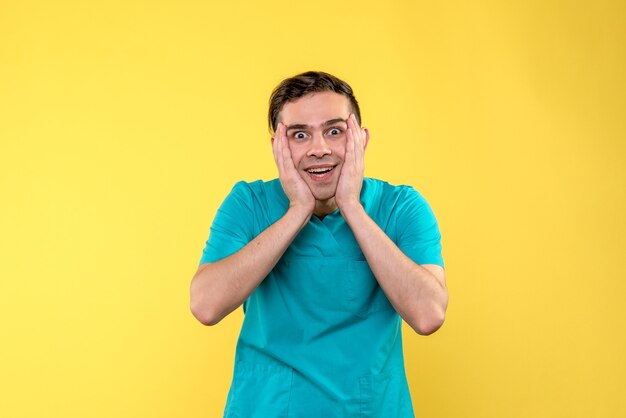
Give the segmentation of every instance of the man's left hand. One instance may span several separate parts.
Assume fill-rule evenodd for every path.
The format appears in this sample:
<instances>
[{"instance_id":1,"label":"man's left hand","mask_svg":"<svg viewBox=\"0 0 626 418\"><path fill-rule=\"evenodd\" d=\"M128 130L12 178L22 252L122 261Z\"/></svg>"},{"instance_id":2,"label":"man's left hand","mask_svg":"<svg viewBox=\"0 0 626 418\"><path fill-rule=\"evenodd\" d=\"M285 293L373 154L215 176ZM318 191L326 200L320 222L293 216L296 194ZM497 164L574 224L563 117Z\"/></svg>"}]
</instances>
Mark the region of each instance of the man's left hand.
<instances>
[{"instance_id":1,"label":"man's left hand","mask_svg":"<svg viewBox=\"0 0 626 418\"><path fill-rule=\"evenodd\" d=\"M360 205L360 196L364 175L364 151L368 141L369 137L367 129L360 127L354 114L351 114L347 120L348 130L347 128L346 150L343 164L338 182L335 198L335 200L341 212L345 212L355 205Z\"/></svg>"}]
</instances>

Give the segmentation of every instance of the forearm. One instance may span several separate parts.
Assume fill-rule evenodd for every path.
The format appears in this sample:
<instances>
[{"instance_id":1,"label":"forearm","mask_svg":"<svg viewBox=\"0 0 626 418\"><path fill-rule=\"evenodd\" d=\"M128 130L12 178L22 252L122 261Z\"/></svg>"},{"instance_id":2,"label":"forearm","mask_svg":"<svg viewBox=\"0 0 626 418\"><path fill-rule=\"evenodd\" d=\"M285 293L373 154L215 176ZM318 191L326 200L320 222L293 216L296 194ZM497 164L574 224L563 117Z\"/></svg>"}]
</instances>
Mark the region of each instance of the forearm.
<instances>
[{"instance_id":1,"label":"forearm","mask_svg":"<svg viewBox=\"0 0 626 418\"><path fill-rule=\"evenodd\" d=\"M430 334L438 329L443 323L448 300L448 296L443 273L439 279L429 270L417 264L407 257L374 221L367 214L360 204L355 204L348 210L343 210L342 214L349 225L379 284L396 310L407 323L418 333L424 335Z\"/></svg>"},{"instance_id":2,"label":"forearm","mask_svg":"<svg viewBox=\"0 0 626 418\"><path fill-rule=\"evenodd\" d=\"M306 210L291 207L282 217L237 252L228 257L213 263L206 264L200 267L191 282L191 310L195 317L205 325L214 325L242 304L270 272L299 232L308 222L310 215Z\"/></svg>"}]
</instances>

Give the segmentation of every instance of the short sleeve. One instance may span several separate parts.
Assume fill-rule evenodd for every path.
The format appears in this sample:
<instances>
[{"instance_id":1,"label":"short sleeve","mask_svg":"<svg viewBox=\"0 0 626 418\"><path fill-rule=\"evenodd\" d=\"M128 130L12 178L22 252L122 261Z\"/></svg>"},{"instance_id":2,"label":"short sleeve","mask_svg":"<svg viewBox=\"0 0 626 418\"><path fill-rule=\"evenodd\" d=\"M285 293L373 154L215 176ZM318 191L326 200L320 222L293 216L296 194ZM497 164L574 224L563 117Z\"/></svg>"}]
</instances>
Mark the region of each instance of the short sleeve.
<instances>
[{"instance_id":1,"label":"short sleeve","mask_svg":"<svg viewBox=\"0 0 626 418\"><path fill-rule=\"evenodd\" d=\"M238 251L253 239L253 227L254 219L251 192L247 184L243 181L237 183L223 202L217 212L210 230L210 234L203 252L200 262L200 264L217 261L229 256Z\"/></svg>"},{"instance_id":2,"label":"short sleeve","mask_svg":"<svg viewBox=\"0 0 626 418\"><path fill-rule=\"evenodd\" d=\"M418 264L436 264L444 267L442 253L441 236L437 221L433 212L429 204L417 191L410 187L406 187L404 196L398 203L396 210L396 223L398 240L397 245L408 257Z\"/></svg>"}]
</instances>

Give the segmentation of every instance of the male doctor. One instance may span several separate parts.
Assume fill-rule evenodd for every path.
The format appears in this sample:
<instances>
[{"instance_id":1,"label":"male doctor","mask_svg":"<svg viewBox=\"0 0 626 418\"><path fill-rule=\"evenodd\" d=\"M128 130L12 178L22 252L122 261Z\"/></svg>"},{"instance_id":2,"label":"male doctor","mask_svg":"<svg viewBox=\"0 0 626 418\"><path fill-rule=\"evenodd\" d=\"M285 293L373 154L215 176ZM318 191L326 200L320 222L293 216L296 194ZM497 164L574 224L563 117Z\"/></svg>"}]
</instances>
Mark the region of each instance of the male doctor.
<instances>
[{"instance_id":1,"label":"male doctor","mask_svg":"<svg viewBox=\"0 0 626 418\"><path fill-rule=\"evenodd\" d=\"M324 72L308 72L283 80L270 97L269 121L278 180L237 183L217 212L198 269L191 283L191 311L202 324L213 325L243 304L245 316L237 345L233 379L225 408L224 417L414 417L404 368L401 328L402 318L420 335L432 334L443 325L448 300L438 224L426 200L410 186L394 186L380 180L364 177L364 154L371 134L361 126L360 109L349 84Z\"/></svg>"}]
</instances>

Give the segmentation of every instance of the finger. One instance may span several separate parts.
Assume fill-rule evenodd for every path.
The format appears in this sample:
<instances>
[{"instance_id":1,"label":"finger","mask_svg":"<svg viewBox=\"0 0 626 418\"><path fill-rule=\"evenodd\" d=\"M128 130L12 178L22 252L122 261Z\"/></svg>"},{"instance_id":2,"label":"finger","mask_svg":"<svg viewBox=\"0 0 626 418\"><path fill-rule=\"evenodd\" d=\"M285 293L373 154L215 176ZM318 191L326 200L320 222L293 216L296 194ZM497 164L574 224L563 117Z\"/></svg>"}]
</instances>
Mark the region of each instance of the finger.
<instances>
[{"instance_id":1,"label":"finger","mask_svg":"<svg viewBox=\"0 0 626 418\"><path fill-rule=\"evenodd\" d=\"M272 146L273 158L274 156L275 163L277 163L277 144L278 140L277 135L278 127L277 127L272 138L271 144Z\"/></svg>"},{"instance_id":2,"label":"finger","mask_svg":"<svg viewBox=\"0 0 626 418\"><path fill-rule=\"evenodd\" d=\"M289 146L289 142L286 136L285 130L285 126L283 124L280 137L281 143L282 167L286 175L293 176L296 172L295 164L293 161L291 152Z\"/></svg>"},{"instance_id":3,"label":"finger","mask_svg":"<svg viewBox=\"0 0 626 418\"><path fill-rule=\"evenodd\" d=\"M356 150L358 151L363 149L364 147L364 132L362 128L359 125L356 115L352 114L353 123L355 128L355 132L357 137Z\"/></svg>"},{"instance_id":4,"label":"finger","mask_svg":"<svg viewBox=\"0 0 626 418\"><path fill-rule=\"evenodd\" d=\"M353 114L351 115L352 125L354 130L353 135L355 142L354 150L355 152L355 160L357 163L362 162L363 158L364 151L365 145L365 134L363 129L359 125L355 115Z\"/></svg>"},{"instance_id":5,"label":"finger","mask_svg":"<svg viewBox=\"0 0 626 418\"><path fill-rule=\"evenodd\" d=\"M276 162L279 172L279 176L282 176L284 172L284 164L283 145L282 147L283 139L283 131L284 127L280 122L277 128L274 142L275 150L275 158Z\"/></svg>"},{"instance_id":6,"label":"finger","mask_svg":"<svg viewBox=\"0 0 626 418\"><path fill-rule=\"evenodd\" d=\"M357 138L356 137L357 134L355 125L352 113L348 120L348 127L346 149L346 159L350 158L350 162L354 164L356 161L356 157L355 152L357 148L356 145Z\"/></svg>"},{"instance_id":7,"label":"finger","mask_svg":"<svg viewBox=\"0 0 626 418\"><path fill-rule=\"evenodd\" d=\"M350 123L350 119L348 119L348 125L346 133L345 155L344 160L345 163L349 163L352 157L351 154L352 143L353 143L352 131Z\"/></svg>"},{"instance_id":8,"label":"finger","mask_svg":"<svg viewBox=\"0 0 626 418\"><path fill-rule=\"evenodd\" d=\"M279 137L278 132L280 128L280 123L274 133L274 134L272 142L272 149L275 162L278 167L278 149Z\"/></svg>"},{"instance_id":9,"label":"finger","mask_svg":"<svg viewBox=\"0 0 626 418\"><path fill-rule=\"evenodd\" d=\"M281 132L281 148L284 156L287 157L289 150L286 138L284 132Z\"/></svg>"},{"instance_id":10,"label":"finger","mask_svg":"<svg viewBox=\"0 0 626 418\"><path fill-rule=\"evenodd\" d=\"M289 150L288 142L283 130L281 137L281 152L282 152L284 168L289 169L293 164L291 157L290 148Z\"/></svg>"}]
</instances>

